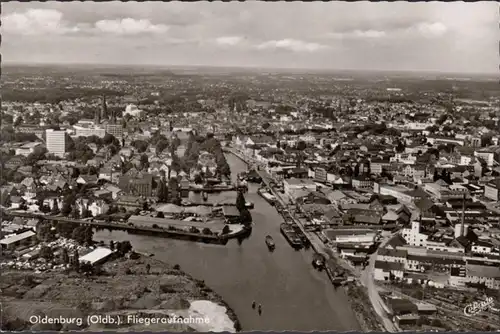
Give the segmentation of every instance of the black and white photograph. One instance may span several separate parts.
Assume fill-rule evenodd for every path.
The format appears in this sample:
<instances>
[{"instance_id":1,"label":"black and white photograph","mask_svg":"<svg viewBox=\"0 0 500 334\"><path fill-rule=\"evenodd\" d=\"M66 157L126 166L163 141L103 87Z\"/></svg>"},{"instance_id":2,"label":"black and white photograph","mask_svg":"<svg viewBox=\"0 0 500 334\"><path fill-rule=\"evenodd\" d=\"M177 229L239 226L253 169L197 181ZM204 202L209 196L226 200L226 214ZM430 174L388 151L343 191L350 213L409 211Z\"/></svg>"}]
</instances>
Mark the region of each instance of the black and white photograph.
<instances>
[{"instance_id":1,"label":"black and white photograph","mask_svg":"<svg viewBox=\"0 0 500 334\"><path fill-rule=\"evenodd\" d=\"M317 331L374 332L500 331L500 5L495 2L272 2L258 1L226 2L92 2L3 2L1 6L0 254L0 331L183 332Z\"/></svg>"}]
</instances>

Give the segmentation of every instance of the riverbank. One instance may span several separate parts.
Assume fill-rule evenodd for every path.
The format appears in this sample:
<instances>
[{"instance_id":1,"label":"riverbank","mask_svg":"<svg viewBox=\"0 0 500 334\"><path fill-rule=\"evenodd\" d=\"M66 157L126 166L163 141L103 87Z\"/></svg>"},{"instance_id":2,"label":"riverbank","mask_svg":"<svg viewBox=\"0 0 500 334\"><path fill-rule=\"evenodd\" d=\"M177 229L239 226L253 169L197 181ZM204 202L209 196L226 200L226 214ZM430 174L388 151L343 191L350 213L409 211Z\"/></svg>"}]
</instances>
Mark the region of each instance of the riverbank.
<instances>
[{"instance_id":1,"label":"riverbank","mask_svg":"<svg viewBox=\"0 0 500 334\"><path fill-rule=\"evenodd\" d=\"M224 331L235 332L241 330L238 318L229 305L215 292L201 281L182 271L178 265L172 266L152 258L142 256L137 259L117 259L103 265L103 274L87 277L77 273L47 272L36 274L26 271L4 271L0 277L0 302L2 306L2 330L51 330L116 329L116 325L102 323L89 325L87 315L98 315L112 317L120 315L133 315L140 318L152 313L164 318L182 317L187 318L204 318L203 323L162 323L156 326L148 326L141 324L123 323L118 329L123 330L174 331ZM84 319L81 324L32 324L29 319L33 316L56 318L60 317Z\"/></svg>"}]
</instances>

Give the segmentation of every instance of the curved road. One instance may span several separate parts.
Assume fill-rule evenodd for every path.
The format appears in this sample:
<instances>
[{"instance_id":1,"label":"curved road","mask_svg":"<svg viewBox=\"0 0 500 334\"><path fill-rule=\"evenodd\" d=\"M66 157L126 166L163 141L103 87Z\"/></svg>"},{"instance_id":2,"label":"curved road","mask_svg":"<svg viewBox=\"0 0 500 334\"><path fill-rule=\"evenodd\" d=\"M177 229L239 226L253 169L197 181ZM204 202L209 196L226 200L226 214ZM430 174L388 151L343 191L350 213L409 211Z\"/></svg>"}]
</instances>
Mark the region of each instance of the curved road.
<instances>
[{"instance_id":1,"label":"curved road","mask_svg":"<svg viewBox=\"0 0 500 334\"><path fill-rule=\"evenodd\" d=\"M153 252L156 258L175 264L179 264L181 268L195 277L203 280L224 298L237 314L244 330L296 330L300 331L323 330L336 330L340 331L361 330L356 318L349 306L347 297L342 289L335 290L328 279L325 273L314 270L311 265L313 251L294 251L280 233L279 228L282 218L275 210L256 193L257 185L251 185L245 199L255 204L255 208L252 212L254 226L251 237L241 241L232 240L225 246L203 244L177 240L134 235L129 235L124 232L99 231L95 236L95 240L130 240L134 248L141 252ZM237 173L246 170L245 164L233 155L228 155L227 159L235 178ZM267 249L264 239L269 234L275 239L276 249L272 254ZM262 304L263 313L260 317L256 311L251 309L252 300Z\"/></svg>"}]
</instances>

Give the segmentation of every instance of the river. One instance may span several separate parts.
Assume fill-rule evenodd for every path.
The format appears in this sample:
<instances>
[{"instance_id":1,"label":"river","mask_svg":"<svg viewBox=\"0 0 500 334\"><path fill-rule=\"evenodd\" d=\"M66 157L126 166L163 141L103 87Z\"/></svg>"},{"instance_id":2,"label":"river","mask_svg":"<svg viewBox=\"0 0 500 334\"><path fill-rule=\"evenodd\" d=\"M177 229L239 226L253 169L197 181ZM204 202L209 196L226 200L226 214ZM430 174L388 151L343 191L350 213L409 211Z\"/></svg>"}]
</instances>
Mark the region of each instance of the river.
<instances>
[{"instance_id":1,"label":"river","mask_svg":"<svg viewBox=\"0 0 500 334\"><path fill-rule=\"evenodd\" d=\"M206 284L215 290L235 310L244 331L257 330L295 330L299 331L328 330L346 331L351 330L361 330L353 312L349 306L347 297L343 289L334 289L325 273L314 270L311 265L313 250L294 251L280 233L279 228L282 219L275 209L262 199L257 193L257 185L250 184L246 199L254 203L255 207L252 211L254 226L251 236L243 241L231 240L224 246L146 236L130 235L125 232L113 231L99 231L95 236L95 240L129 240L137 251L154 253L156 258L174 264L179 264L182 269L196 278L205 280ZM238 172L246 170L245 164L234 155L226 155L234 178ZM269 234L275 239L276 249L272 254L268 250L263 239ZM262 304L262 315L251 309L252 300Z\"/></svg>"}]
</instances>

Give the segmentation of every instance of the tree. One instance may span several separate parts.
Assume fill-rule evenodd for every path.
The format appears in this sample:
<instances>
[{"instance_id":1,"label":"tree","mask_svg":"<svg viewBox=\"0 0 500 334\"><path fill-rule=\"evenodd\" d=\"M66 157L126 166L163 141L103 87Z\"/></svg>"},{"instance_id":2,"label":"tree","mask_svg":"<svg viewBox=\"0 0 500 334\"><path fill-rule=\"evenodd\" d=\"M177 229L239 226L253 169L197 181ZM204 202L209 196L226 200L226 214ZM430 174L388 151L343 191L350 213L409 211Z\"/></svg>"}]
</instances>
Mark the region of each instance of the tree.
<instances>
[{"instance_id":1,"label":"tree","mask_svg":"<svg viewBox=\"0 0 500 334\"><path fill-rule=\"evenodd\" d=\"M396 152L401 153L405 151L405 145L402 141L398 141L398 143L396 147Z\"/></svg>"},{"instance_id":2,"label":"tree","mask_svg":"<svg viewBox=\"0 0 500 334\"><path fill-rule=\"evenodd\" d=\"M84 242L88 245L92 245L93 243L93 231L92 227L88 225L89 226L85 226L83 230L84 240Z\"/></svg>"},{"instance_id":3,"label":"tree","mask_svg":"<svg viewBox=\"0 0 500 334\"><path fill-rule=\"evenodd\" d=\"M244 208L240 213L240 217L241 223L247 225L245 224L250 224L252 221L252 217L250 212L248 209Z\"/></svg>"},{"instance_id":4,"label":"tree","mask_svg":"<svg viewBox=\"0 0 500 334\"><path fill-rule=\"evenodd\" d=\"M156 217L159 218L165 218L164 215L164 213L160 211L158 212Z\"/></svg>"},{"instance_id":5,"label":"tree","mask_svg":"<svg viewBox=\"0 0 500 334\"><path fill-rule=\"evenodd\" d=\"M246 202L243 193L244 192L238 191L236 202L236 207L240 212L241 213L246 207Z\"/></svg>"},{"instance_id":6,"label":"tree","mask_svg":"<svg viewBox=\"0 0 500 334\"><path fill-rule=\"evenodd\" d=\"M51 215L58 215L60 212L58 205L57 199L56 201L55 199L54 204L51 210Z\"/></svg>"},{"instance_id":7,"label":"tree","mask_svg":"<svg viewBox=\"0 0 500 334\"><path fill-rule=\"evenodd\" d=\"M54 256L53 249L47 246L42 246L42 248L40 250L39 256L47 261L49 261L53 260Z\"/></svg>"},{"instance_id":8,"label":"tree","mask_svg":"<svg viewBox=\"0 0 500 334\"><path fill-rule=\"evenodd\" d=\"M122 256L131 251L132 251L132 246L130 242L128 241L124 241L122 242L118 242L117 245L117 252Z\"/></svg>"},{"instance_id":9,"label":"tree","mask_svg":"<svg viewBox=\"0 0 500 334\"><path fill-rule=\"evenodd\" d=\"M433 181L435 182L440 178L438 173L437 169L434 170Z\"/></svg>"},{"instance_id":10,"label":"tree","mask_svg":"<svg viewBox=\"0 0 500 334\"><path fill-rule=\"evenodd\" d=\"M162 203L166 203L168 200L168 188L166 184L164 179L161 179L159 182L157 189L157 197L159 202Z\"/></svg>"},{"instance_id":11,"label":"tree","mask_svg":"<svg viewBox=\"0 0 500 334\"><path fill-rule=\"evenodd\" d=\"M44 147L38 146L34 148L33 152L28 155L26 163L28 165L34 165L39 161L45 159L46 153L47 153L47 149Z\"/></svg>"},{"instance_id":12,"label":"tree","mask_svg":"<svg viewBox=\"0 0 500 334\"><path fill-rule=\"evenodd\" d=\"M297 144L297 150L301 151L305 150L307 146L305 142L301 140L301 142L300 140Z\"/></svg>"},{"instance_id":13,"label":"tree","mask_svg":"<svg viewBox=\"0 0 500 334\"><path fill-rule=\"evenodd\" d=\"M202 184L203 182L203 176L202 178L201 174L196 174L194 178L195 185L196 184Z\"/></svg>"},{"instance_id":14,"label":"tree","mask_svg":"<svg viewBox=\"0 0 500 334\"><path fill-rule=\"evenodd\" d=\"M169 145L169 142L166 140L161 139L161 140L158 141L155 148L156 148L156 154L158 155L162 153Z\"/></svg>"},{"instance_id":15,"label":"tree","mask_svg":"<svg viewBox=\"0 0 500 334\"><path fill-rule=\"evenodd\" d=\"M15 120L13 126L16 127L17 127L23 123L24 121L22 116L18 116Z\"/></svg>"},{"instance_id":16,"label":"tree","mask_svg":"<svg viewBox=\"0 0 500 334\"><path fill-rule=\"evenodd\" d=\"M43 213L46 213L44 214L51 212L51 211L50 207L46 205L42 205L39 210Z\"/></svg>"},{"instance_id":17,"label":"tree","mask_svg":"<svg viewBox=\"0 0 500 334\"><path fill-rule=\"evenodd\" d=\"M173 151L178 150L176 149L180 146L181 142L178 136L176 135L175 135L170 144L171 150Z\"/></svg>"},{"instance_id":18,"label":"tree","mask_svg":"<svg viewBox=\"0 0 500 334\"><path fill-rule=\"evenodd\" d=\"M149 166L149 159L147 155L146 154L142 154L140 158L141 168L141 169L148 168Z\"/></svg>"},{"instance_id":19,"label":"tree","mask_svg":"<svg viewBox=\"0 0 500 334\"><path fill-rule=\"evenodd\" d=\"M180 195L181 197L178 179L175 177L174 177L169 180L168 188L170 191L170 197L172 201L173 204L178 198L180 201Z\"/></svg>"},{"instance_id":20,"label":"tree","mask_svg":"<svg viewBox=\"0 0 500 334\"><path fill-rule=\"evenodd\" d=\"M61 262L66 265L67 263L68 265L70 261L68 252L66 248L64 248L62 249L61 258Z\"/></svg>"},{"instance_id":21,"label":"tree","mask_svg":"<svg viewBox=\"0 0 500 334\"><path fill-rule=\"evenodd\" d=\"M85 261L79 267L81 273L83 273L88 276L92 275L94 272L94 267L89 262Z\"/></svg>"},{"instance_id":22,"label":"tree","mask_svg":"<svg viewBox=\"0 0 500 334\"><path fill-rule=\"evenodd\" d=\"M106 145L112 145L119 146L120 144L119 140L115 137L112 135L108 133L106 133L102 140L103 144Z\"/></svg>"},{"instance_id":23,"label":"tree","mask_svg":"<svg viewBox=\"0 0 500 334\"><path fill-rule=\"evenodd\" d=\"M131 144L139 153L143 153L147 151L149 145L147 142L140 140L136 140L131 143Z\"/></svg>"},{"instance_id":24,"label":"tree","mask_svg":"<svg viewBox=\"0 0 500 334\"><path fill-rule=\"evenodd\" d=\"M369 161L367 161L366 163L365 161L366 175L369 176L371 175L371 166Z\"/></svg>"},{"instance_id":25,"label":"tree","mask_svg":"<svg viewBox=\"0 0 500 334\"><path fill-rule=\"evenodd\" d=\"M78 226L78 227L72 230L71 235L71 239L75 240L76 241L80 244L84 244L85 240L84 232L82 226Z\"/></svg>"},{"instance_id":26,"label":"tree","mask_svg":"<svg viewBox=\"0 0 500 334\"><path fill-rule=\"evenodd\" d=\"M224 228L223 228L221 233L224 235L224 234L228 234L230 231L230 229L228 225L225 225Z\"/></svg>"},{"instance_id":27,"label":"tree","mask_svg":"<svg viewBox=\"0 0 500 334\"><path fill-rule=\"evenodd\" d=\"M69 193L71 194L66 195L63 200L63 204L61 209L61 213L66 216L68 216L72 211L72 207L75 203L76 201L76 197L74 193Z\"/></svg>"},{"instance_id":28,"label":"tree","mask_svg":"<svg viewBox=\"0 0 500 334\"><path fill-rule=\"evenodd\" d=\"M436 120L436 124L441 125L448 119L448 115L444 114L440 116L438 120Z\"/></svg>"},{"instance_id":29,"label":"tree","mask_svg":"<svg viewBox=\"0 0 500 334\"><path fill-rule=\"evenodd\" d=\"M360 168L359 164L356 164L354 168L353 175L354 177L358 177L360 172Z\"/></svg>"},{"instance_id":30,"label":"tree","mask_svg":"<svg viewBox=\"0 0 500 334\"><path fill-rule=\"evenodd\" d=\"M112 239L109 243L110 250L113 251L115 250L115 244L113 240Z\"/></svg>"},{"instance_id":31,"label":"tree","mask_svg":"<svg viewBox=\"0 0 500 334\"><path fill-rule=\"evenodd\" d=\"M149 274L151 269L151 265L148 263L146 266L146 273Z\"/></svg>"},{"instance_id":32,"label":"tree","mask_svg":"<svg viewBox=\"0 0 500 334\"><path fill-rule=\"evenodd\" d=\"M70 213L71 218L75 219L79 219L80 217L80 213L76 205L74 205L72 209L71 214Z\"/></svg>"}]
</instances>

